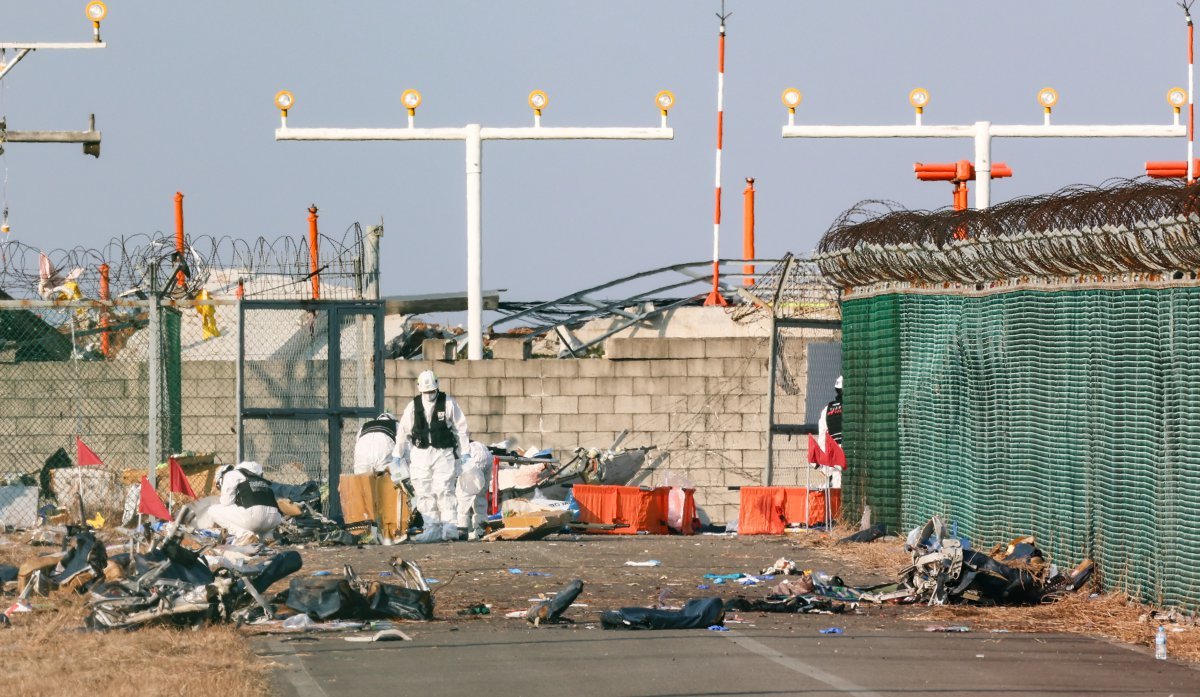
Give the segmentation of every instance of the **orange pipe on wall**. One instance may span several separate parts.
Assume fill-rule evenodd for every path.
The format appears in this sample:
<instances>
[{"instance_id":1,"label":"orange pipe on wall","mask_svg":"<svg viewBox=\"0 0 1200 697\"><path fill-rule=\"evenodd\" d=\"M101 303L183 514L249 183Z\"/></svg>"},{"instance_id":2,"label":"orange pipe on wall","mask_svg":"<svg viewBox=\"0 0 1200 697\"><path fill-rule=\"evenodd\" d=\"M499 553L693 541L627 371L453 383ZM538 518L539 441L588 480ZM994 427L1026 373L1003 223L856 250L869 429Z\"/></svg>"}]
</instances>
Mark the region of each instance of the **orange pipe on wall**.
<instances>
[{"instance_id":1,"label":"orange pipe on wall","mask_svg":"<svg viewBox=\"0 0 1200 697\"><path fill-rule=\"evenodd\" d=\"M183 205L184 195L180 192L176 192L175 197L175 233L176 251L178 255L178 263L182 263L184 259L184 224ZM176 273L176 285L181 288L184 287L186 279L182 269Z\"/></svg>"},{"instance_id":2,"label":"orange pipe on wall","mask_svg":"<svg viewBox=\"0 0 1200 697\"><path fill-rule=\"evenodd\" d=\"M314 203L308 210L310 214L308 218L309 228L309 246L311 267L312 285L312 299L316 300L320 299L319 263L318 220L318 209Z\"/></svg>"},{"instance_id":3,"label":"orange pipe on wall","mask_svg":"<svg viewBox=\"0 0 1200 697\"><path fill-rule=\"evenodd\" d=\"M103 355L107 358L110 354L110 334L107 328L109 324L109 314L107 309L102 309L100 313L100 325L103 330L101 334L101 348ZM109 273L109 267L106 263L102 263L99 267L100 279L100 301L110 301Z\"/></svg>"},{"instance_id":4,"label":"orange pipe on wall","mask_svg":"<svg viewBox=\"0 0 1200 697\"><path fill-rule=\"evenodd\" d=\"M748 261L755 258L755 192L754 185L755 179L747 177L746 186L743 193L744 199L744 218L743 251L744 259ZM743 268L745 276L743 282L745 286L752 286L754 282L753 276L756 267L752 264L745 264Z\"/></svg>"}]
</instances>

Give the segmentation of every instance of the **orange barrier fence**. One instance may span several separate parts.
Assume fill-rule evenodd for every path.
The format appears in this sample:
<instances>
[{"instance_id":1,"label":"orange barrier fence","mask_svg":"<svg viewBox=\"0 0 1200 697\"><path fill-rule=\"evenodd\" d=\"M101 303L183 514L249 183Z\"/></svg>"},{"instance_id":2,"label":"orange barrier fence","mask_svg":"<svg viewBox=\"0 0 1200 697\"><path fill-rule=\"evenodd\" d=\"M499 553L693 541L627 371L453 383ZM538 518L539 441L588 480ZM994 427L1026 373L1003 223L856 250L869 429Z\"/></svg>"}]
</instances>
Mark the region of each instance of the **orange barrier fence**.
<instances>
[{"instance_id":1,"label":"orange barrier fence","mask_svg":"<svg viewBox=\"0 0 1200 697\"><path fill-rule=\"evenodd\" d=\"M635 534L642 532L653 534L669 534L668 519L670 487L659 487L652 489L628 486L578 484L573 487L573 495L579 507L578 522L621 526L613 530L597 531L609 534ZM682 519L682 534L693 534L693 522L696 516L693 489L684 489L685 498Z\"/></svg>"},{"instance_id":2,"label":"orange barrier fence","mask_svg":"<svg viewBox=\"0 0 1200 697\"><path fill-rule=\"evenodd\" d=\"M798 524L811 526L823 523L825 518L825 490L809 490L803 487L742 487L740 493L738 531L739 535L783 534L788 524ZM830 489L831 515L835 520L840 513L841 501L841 489Z\"/></svg>"}]
</instances>

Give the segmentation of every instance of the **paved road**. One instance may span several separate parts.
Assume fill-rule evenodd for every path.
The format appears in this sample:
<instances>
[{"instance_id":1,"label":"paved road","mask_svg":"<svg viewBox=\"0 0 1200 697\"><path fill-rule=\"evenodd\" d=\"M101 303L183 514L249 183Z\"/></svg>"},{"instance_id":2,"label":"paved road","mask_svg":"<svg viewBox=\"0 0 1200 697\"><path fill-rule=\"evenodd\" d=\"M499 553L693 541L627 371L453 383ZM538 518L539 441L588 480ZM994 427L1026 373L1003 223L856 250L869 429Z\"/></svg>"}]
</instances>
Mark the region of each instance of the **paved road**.
<instances>
[{"instance_id":1,"label":"paved road","mask_svg":"<svg viewBox=\"0 0 1200 697\"><path fill-rule=\"evenodd\" d=\"M974 633L937 635L889 618L788 616L788 623L770 622L770 628L741 625L731 631L615 632L581 625L535 629L512 620L510 625L453 626L441 624L403 626L414 641L370 644L345 642L341 636L295 642L273 637L256 640L257 649L281 667L276 674L276 691L299 697L359 697L400 694L430 697L473 695L493 697L592 696L863 695L971 694L1034 695L1114 694L1127 695L1200 695L1200 671L1186 665L1156 660L1145 650L1074 635ZM819 628L834 625L846 627L843 636L820 635Z\"/></svg>"}]
</instances>

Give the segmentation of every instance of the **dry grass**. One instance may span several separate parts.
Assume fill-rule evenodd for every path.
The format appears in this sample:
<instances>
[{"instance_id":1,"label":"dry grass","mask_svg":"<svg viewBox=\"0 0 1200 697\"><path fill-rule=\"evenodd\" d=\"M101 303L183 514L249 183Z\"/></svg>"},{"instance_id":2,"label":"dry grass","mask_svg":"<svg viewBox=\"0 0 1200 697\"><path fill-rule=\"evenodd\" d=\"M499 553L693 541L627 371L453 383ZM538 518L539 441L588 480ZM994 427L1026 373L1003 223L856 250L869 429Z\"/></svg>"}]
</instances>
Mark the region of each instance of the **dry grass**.
<instances>
[{"instance_id":1,"label":"dry grass","mask_svg":"<svg viewBox=\"0 0 1200 697\"><path fill-rule=\"evenodd\" d=\"M211 626L199 631L161 627L128 632L97 633L82 630L87 598L70 592L57 592L49 597L33 598L34 612L14 614L11 629L0 629L0 663L5 677L3 694L38 696L91 694L118 697L127 695L140 697L215 694L230 697L268 694L268 665L253 654L244 636L230 626ZM17 564L35 554L52 550L46 547L0 546L0 563ZM7 596L5 606L13 599Z\"/></svg>"},{"instance_id":2,"label":"dry grass","mask_svg":"<svg viewBox=\"0 0 1200 697\"><path fill-rule=\"evenodd\" d=\"M911 608L906 618L919 622L965 624L981 629L1002 629L1016 632L1071 633L1100 636L1134 645L1153 646L1156 623L1149 620L1149 613L1154 609L1121 592L1104 593L1093 596L1085 590L1065 597L1056 603L1034 606L983 607L967 605ZM887 575L897 575L911 560L910 555L903 551L903 541L898 538L855 544L834 545L834 541L857 531L857 526L839 526L834 527L831 535L812 539L808 544L844 562ZM1200 663L1200 626L1168 625L1168 650L1173 658Z\"/></svg>"}]
</instances>

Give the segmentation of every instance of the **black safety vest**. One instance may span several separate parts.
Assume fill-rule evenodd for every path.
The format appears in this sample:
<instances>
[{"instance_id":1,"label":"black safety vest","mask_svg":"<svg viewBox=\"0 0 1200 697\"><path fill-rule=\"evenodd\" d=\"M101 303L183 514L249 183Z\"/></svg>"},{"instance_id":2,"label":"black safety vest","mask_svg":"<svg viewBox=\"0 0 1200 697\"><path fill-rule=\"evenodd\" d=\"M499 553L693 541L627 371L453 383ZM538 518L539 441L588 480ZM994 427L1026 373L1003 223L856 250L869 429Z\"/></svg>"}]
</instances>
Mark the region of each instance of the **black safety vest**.
<instances>
[{"instance_id":1,"label":"black safety vest","mask_svg":"<svg viewBox=\"0 0 1200 697\"><path fill-rule=\"evenodd\" d=\"M396 436L397 426L397 422L393 419L388 419L376 419L366 422L361 429L361 437L371 433L381 433L387 436L394 441Z\"/></svg>"},{"instance_id":2,"label":"black safety vest","mask_svg":"<svg viewBox=\"0 0 1200 697\"><path fill-rule=\"evenodd\" d=\"M246 478L235 487L235 505L246 509L255 506L268 506L274 508L278 508L277 500L269 482L262 477L244 470L238 470Z\"/></svg>"},{"instance_id":3,"label":"black safety vest","mask_svg":"<svg viewBox=\"0 0 1200 697\"><path fill-rule=\"evenodd\" d=\"M456 434L449 427L446 405L446 394L439 391L435 399L432 418L427 419L421 395L416 396L413 401L414 407L414 421L410 439L414 446L420 448L430 448L449 449L458 447Z\"/></svg>"},{"instance_id":4,"label":"black safety vest","mask_svg":"<svg viewBox=\"0 0 1200 697\"><path fill-rule=\"evenodd\" d=\"M826 410L826 425L829 434L839 445L843 443L842 407L842 403L840 399L836 399L828 403Z\"/></svg>"}]
</instances>

